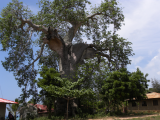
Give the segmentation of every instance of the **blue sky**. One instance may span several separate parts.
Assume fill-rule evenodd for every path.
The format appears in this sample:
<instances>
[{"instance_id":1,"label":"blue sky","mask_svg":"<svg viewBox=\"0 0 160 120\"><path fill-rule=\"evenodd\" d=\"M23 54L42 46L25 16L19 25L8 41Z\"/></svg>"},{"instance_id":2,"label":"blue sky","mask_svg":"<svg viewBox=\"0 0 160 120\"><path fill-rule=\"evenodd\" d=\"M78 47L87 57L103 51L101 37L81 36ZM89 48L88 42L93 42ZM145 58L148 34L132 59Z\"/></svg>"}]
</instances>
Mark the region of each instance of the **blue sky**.
<instances>
[{"instance_id":1,"label":"blue sky","mask_svg":"<svg viewBox=\"0 0 160 120\"><path fill-rule=\"evenodd\" d=\"M125 19L124 23L125 23L117 33L122 37L126 38L129 41L133 43L132 45L133 51L135 55L129 58L132 60L132 64L127 67L130 72L131 72L135 71L138 66L142 72L146 74L147 73L149 74L148 79L155 78L159 80L160 76L160 39L160 33L159 35L160 27L160 15L159 17L160 9L160 1L158 0L119 0L121 8L122 6L123 8L123 13L125 17ZM9 72L5 70L1 64L0 65L0 86L1 90L0 94L0 98L8 99L9 100L13 100L18 97L21 93L21 89L18 87L17 82L14 77L12 72ZM39 9L37 4L38 0L21 0L26 6L27 4L29 8L36 14ZM11 0L3 0L0 5L0 12L4 6L5 8L10 1L11 3ZM1 61L5 60L3 59L8 56L7 52L0 52L0 61ZM100 4L100 1L96 0L92 0L90 1L94 4ZM86 38L83 39L88 42ZM2 47L0 43L0 45L0 50ZM149 87L151 87L151 85L149 82Z\"/></svg>"}]
</instances>

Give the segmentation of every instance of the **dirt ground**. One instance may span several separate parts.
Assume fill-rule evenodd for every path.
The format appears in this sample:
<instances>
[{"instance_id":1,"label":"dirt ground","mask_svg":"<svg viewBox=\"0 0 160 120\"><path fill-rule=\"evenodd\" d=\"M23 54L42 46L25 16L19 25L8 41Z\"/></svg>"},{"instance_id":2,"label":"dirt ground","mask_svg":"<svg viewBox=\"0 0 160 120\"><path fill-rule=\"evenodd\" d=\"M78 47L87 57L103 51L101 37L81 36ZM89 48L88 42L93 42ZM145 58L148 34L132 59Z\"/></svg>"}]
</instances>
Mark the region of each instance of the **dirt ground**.
<instances>
[{"instance_id":1,"label":"dirt ground","mask_svg":"<svg viewBox=\"0 0 160 120\"><path fill-rule=\"evenodd\" d=\"M120 120L124 120L136 118L142 118L156 116L160 114L156 114L154 115L142 115L136 116L132 116L118 117L107 117L100 119L87 119L90 120L116 120L116 119Z\"/></svg>"}]
</instances>

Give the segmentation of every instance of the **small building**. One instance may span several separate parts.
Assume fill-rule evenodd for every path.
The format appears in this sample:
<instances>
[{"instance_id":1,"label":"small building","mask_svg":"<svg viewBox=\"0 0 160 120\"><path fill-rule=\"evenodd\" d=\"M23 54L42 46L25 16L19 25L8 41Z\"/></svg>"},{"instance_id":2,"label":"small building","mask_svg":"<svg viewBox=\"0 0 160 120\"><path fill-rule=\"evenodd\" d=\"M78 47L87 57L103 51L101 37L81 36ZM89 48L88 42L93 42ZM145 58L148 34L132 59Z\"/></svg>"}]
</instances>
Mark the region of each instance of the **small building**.
<instances>
[{"instance_id":1,"label":"small building","mask_svg":"<svg viewBox=\"0 0 160 120\"><path fill-rule=\"evenodd\" d=\"M18 110L20 114L20 119L27 120L27 116L29 115L30 116L37 116L37 108L34 106L30 104L26 104L26 106L22 106L24 105L22 104L21 103Z\"/></svg>"},{"instance_id":2,"label":"small building","mask_svg":"<svg viewBox=\"0 0 160 120\"><path fill-rule=\"evenodd\" d=\"M42 116L48 116L48 112L49 113L47 109L47 106L45 105L37 104L33 105L37 108L37 112L39 117ZM53 107L51 110L52 114L54 111Z\"/></svg>"},{"instance_id":3,"label":"small building","mask_svg":"<svg viewBox=\"0 0 160 120\"><path fill-rule=\"evenodd\" d=\"M147 93L146 96L147 98L143 100L137 101L138 100L133 100L133 101L128 103L128 110L134 112L143 112L147 111L148 112L152 111L156 112L160 112L160 93L153 92L151 93Z\"/></svg>"},{"instance_id":4,"label":"small building","mask_svg":"<svg viewBox=\"0 0 160 120\"><path fill-rule=\"evenodd\" d=\"M48 112L49 113L46 105L36 104L34 105L30 103L28 103L26 107L21 106L19 109L20 117L22 119L26 119L26 116L29 115L34 115L38 117L47 116L48 116ZM51 110L52 114L54 111L53 107Z\"/></svg>"},{"instance_id":5,"label":"small building","mask_svg":"<svg viewBox=\"0 0 160 120\"><path fill-rule=\"evenodd\" d=\"M6 99L0 98L0 119L3 118L5 118L6 106L6 104L19 104L19 103L12 101Z\"/></svg>"}]
</instances>

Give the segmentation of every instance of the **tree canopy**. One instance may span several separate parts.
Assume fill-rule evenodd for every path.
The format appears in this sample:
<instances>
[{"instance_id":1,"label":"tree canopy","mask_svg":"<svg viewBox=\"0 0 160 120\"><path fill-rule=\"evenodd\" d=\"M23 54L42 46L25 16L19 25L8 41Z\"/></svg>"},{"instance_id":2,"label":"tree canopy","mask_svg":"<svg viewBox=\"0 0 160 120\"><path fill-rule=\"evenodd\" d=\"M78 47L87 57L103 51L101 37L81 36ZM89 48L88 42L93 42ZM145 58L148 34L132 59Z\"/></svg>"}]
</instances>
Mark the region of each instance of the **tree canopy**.
<instances>
[{"instance_id":1,"label":"tree canopy","mask_svg":"<svg viewBox=\"0 0 160 120\"><path fill-rule=\"evenodd\" d=\"M148 82L150 81L145 78L149 75L148 74L144 75L139 69L138 67L136 72L134 72L130 73L127 69L123 68L118 71L113 71L115 72L109 73L108 79L107 77L104 81L104 84L100 92L103 96L102 98L107 102L109 108L110 108L114 106L114 108L119 106L123 102L126 100L141 100L145 98L146 96L146 90L148 87L147 81Z\"/></svg>"},{"instance_id":2,"label":"tree canopy","mask_svg":"<svg viewBox=\"0 0 160 120\"><path fill-rule=\"evenodd\" d=\"M105 0L101 2L101 4L91 7L88 11L86 6L92 3L88 0L52 0L54 1L46 0L41 0L38 2L40 9L37 14L33 14L31 10L21 2L17 0L13 0L1 11L0 24L0 42L2 45L2 51L8 51L8 55L2 63L3 67L8 71L13 72L18 83L18 87L22 87L22 98L24 99L31 95L36 96L37 92L36 83L34 81L39 71L35 68L35 63L38 59L39 67L44 65L50 68L55 68L60 73L62 78L70 78L70 74L75 76L75 72L80 65L84 64L86 59L98 59L97 62L101 64L101 60L105 59L108 67L112 71L117 70L125 66L130 63L129 56L134 55L130 42L116 34L116 30L120 30L122 24L124 20L124 16L122 12L122 8L120 8L118 2L115 0ZM87 38L87 40L92 40L91 44L84 43L84 38ZM35 52L33 48L36 46L42 47ZM109 31L108 29L110 25L113 25L113 31ZM34 38L33 35L37 36L37 39Z\"/></svg>"}]
</instances>

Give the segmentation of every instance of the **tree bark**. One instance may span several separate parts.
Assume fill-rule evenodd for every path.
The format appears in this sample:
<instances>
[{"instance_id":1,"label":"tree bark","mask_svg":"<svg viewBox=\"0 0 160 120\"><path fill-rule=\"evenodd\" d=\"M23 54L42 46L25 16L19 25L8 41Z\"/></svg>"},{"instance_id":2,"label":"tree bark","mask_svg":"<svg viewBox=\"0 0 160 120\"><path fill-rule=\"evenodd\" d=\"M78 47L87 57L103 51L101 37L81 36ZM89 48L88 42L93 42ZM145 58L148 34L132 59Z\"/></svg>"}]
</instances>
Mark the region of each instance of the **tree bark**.
<instances>
[{"instance_id":1,"label":"tree bark","mask_svg":"<svg viewBox=\"0 0 160 120\"><path fill-rule=\"evenodd\" d=\"M67 120L68 118L68 108L69 100L67 100Z\"/></svg>"},{"instance_id":2,"label":"tree bark","mask_svg":"<svg viewBox=\"0 0 160 120\"><path fill-rule=\"evenodd\" d=\"M16 116L17 118L16 113L15 111L15 117L14 115L15 120L16 120Z\"/></svg>"}]
</instances>

